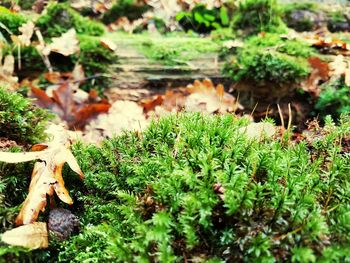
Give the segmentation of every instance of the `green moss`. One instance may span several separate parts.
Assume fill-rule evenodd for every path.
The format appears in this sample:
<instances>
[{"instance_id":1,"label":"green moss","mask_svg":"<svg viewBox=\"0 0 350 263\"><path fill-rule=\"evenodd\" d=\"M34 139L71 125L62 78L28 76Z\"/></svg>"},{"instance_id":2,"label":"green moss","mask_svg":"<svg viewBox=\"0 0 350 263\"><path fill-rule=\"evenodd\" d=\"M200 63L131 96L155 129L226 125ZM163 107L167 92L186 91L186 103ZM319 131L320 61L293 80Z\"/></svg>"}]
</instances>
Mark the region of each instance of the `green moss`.
<instances>
[{"instance_id":1,"label":"green moss","mask_svg":"<svg viewBox=\"0 0 350 263\"><path fill-rule=\"evenodd\" d=\"M336 80L330 82L323 85L322 90L315 106L315 108L320 114L323 118L328 115L332 115L334 118L338 118L342 113L346 113L350 112L350 87L345 84L343 80Z\"/></svg>"},{"instance_id":2,"label":"green moss","mask_svg":"<svg viewBox=\"0 0 350 263\"><path fill-rule=\"evenodd\" d=\"M244 31L249 34L253 34L261 32L284 32L286 29L286 27L282 20L282 11L276 0L242 0L239 4L237 9L233 17L232 25L235 30L240 29Z\"/></svg>"},{"instance_id":3,"label":"green moss","mask_svg":"<svg viewBox=\"0 0 350 263\"><path fill-rule=\"evenodd\" d=\"M282 38L280 34L267 33L261 36L255 36L248 38L244 45L248 46L251 49L268 48L272 48L277 51L291 56L306 58L316 55L316 53L314 49L310 47L310 45L304 42L297 40L291 40L284 38Z\"/></svg>"},{"instance_id":4,"label":"green moss","mask_svg":"<svg viewBox=\"0 0 350 263\"><path fill-rule=\"evenodd\" d=\"M86 36L81 35L83 36L79 36L80 46L80 54L73 57L72 62L79 62L83 66L85 73L86 77L97 75L101 76L85 81L87 82L81 86L83 89L88 90L92 87L101 91L106 88L107 88L110 83L110 79L106 76L105 76L108 71L110 65L117 63L117 55L112 51L101 45L99 38Z\"/></svg>"},{"instance_id":5,"label":"green moss","mask_svg":"<svg viewBox=\"0 0 350 263\"><path fill-rule=\"evenodd\" d=\"M227 62L224 68L224 72L229 75L232 76L235 81L245 80L252 81L259 84L278 84L295 83L307 76L310 72L310 68L306 58L311 57L314 53L313 49L306 44L296 40L289 40L283 39L277 34L269 34L269 33L264 36L257 36L249 38L245 43L243 48L239 49L232 59Z\"/></svg>"},{"instance_id":6,"label":"green moss","mask_svg":"<svg viewBox=\"0 0 350 263\"><path fill-rule=\"evenodd\" d=\"M141 3L142 4L136 3L139 1L133 0L118 0L112 7L112 8L105 13L102 19L103 23L108 24L115 22L118 18L126 16L129 20L134 20L142 17L142 14L149 10L151 8L150 7L146 5Z\"/></svg>"},{"instance_id":7,"label":"green moss","mask_svg":"<svg viewBox=\"0 0 350 263\"><path fill-rule=\"evenodd\" d=\"M45 137L44 130L46 121L52 116L45 110L33 106L29 100L16 93L8 92L2 88L0 88L0 137L4 137L20 143L36 143L42 141Z\"/></svg>"},{"instance_id":8,"label":"green moss","mask_svg":"<svg viewBox=\"0 0 350 263\"><path fill-rule=\"evenodd\" d=\"M104 29L103 25L95 21L93 21L88 18L82 16L77 12L64 3L56 3L48 6L45 13L41 16L40 16L36 22L36 24L40 29L42 33L45 37L55 37L59 36L63 33L67 32L70 28L74 28L80 34L84 34L94 36L100 36L104 33Z\"/></svg>"},{"instance_id":9,"label":"green moss","mask_svg":"<svg viewBox=\"0 0 350 263\"><path fill-rule=\"evenodd\" d=\"M33 7L36 1L37 0L16 0L18 1L18 5L20 6L22 10L31 10Z\"/></svg>"},{"instance_id":10,"label":"green moss","mask_svg":"<svg viewBox=\"0 0 350 263\"><path fill-rule=\"evenodd\" d=\"M343 116L338 127L334 125L330 118L326 118L326 126L307 142L285 144L279 140L267 139L260 142L248 139L239 129L249 122L245 119L239 119L232 115L212 116L197 114L184 114L168 117L154 123L142 134L129 132L122 136L106 140L101 147L79 144L74 145L73 151L86 177L82 184L68 168L63 172L75 203L70 209L79 217L82 224L81 233L60 244L51 244L50 249L31 254L22 252L21 256L26 256L33 261L40 261L40 257L49 262L181 262L185 259L189 261L210 262L301 262L305 259L321 262L345 262L349 260L350 234L349 178L350 160L343 151L341 139L350 136L350 117Z\"/></svg>"},{"instance_id":11,"label":"green moss","mask_svg":"<svg viewBox=\"0 0 350 263\"><path fill-rule=\"evenodd\" d=\"M1 33L7 40L10 40L10 33L15 34L19 34L19 32L18 28L23 24L26 22L26 18L22 15L18 13L11 12L11 11L4 7L0 6L0 35L1 37ZM5 25L6 29L2 27ZM10 32L6 31L9 30Z\"/></svg>"},{"instance_id":12,"label":"green moss","mask_svg":"<svg viewBox=\"0 0 350 263\"><path fill-rule=\"evenodd\" d=\"M165 65L178 65L185 64L189 61L198 57L205 56L205 54L216 53L219 49L219 45L211 40L210 38L183 37L179 37L175 35L166 37L158 38L151 38L148 36L143 37L138 40L140 44L139 49L145 56L155 61L160 62Z\"/></svg>"},{"instance_id":13,"label":"green moss","mask_svg":"<svg viewBox=\"0 0 350 263\"><path fill-rule=\"evenodd\" d=\"M63 244L58 259L62 261L79 262L89 259L98 262L110 261L115 262L143 261L172 262L197 259L203 261L214 259L229 262L291 261L309 255L321 261L330 255L338 261L349 260L350 234L343 229L350 229L348 197L349 171L349 159L342 153L341 138L350 134L350 119L343 119L341 127L336 127L328 120L323 138L313 138L312 145L304 142L287 146L276 140L250 141L237 130L247 122L232 116L210 117L197 114L189 114L177 117L173 116L152 124L142 135L131 133L105 142L102 147L76 145L74 152L86 174L85 187L78 186L73 192L80 202L77 211L84 225L82 233Z\"/></svg>"}]
</instances>

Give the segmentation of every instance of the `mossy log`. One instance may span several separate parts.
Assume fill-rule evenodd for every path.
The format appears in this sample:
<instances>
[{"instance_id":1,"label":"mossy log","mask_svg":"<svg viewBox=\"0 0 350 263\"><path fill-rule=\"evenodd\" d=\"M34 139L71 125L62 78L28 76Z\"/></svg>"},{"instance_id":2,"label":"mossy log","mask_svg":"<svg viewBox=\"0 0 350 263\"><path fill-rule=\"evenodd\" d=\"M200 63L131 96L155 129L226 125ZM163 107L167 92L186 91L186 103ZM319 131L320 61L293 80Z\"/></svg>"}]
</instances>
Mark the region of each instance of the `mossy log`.
<instances>
[{"instance_id":1,"label":"mossy log","mask_svg":"<svg viewBox=\"0 0 350 263\"><path fill-rule=\"evenodd\" d=\"M225 83L227 87L232 83L231 78L223 76L222 71L224 61L220 59L218 52L205 52L187 60L187 58L179 62L169 63L169 61L158 59L152 59L142 51L142 40L130 38L118 38L115 42L117 46L118 64L113 65L112 72L113 83L108 92L111 94L131 90L134 94L139 91L142 97L142 90L146 89L151 93L158 93L163 89L171 87L176 87L186 85L197 79L211 78L216 83ZM134 97L135 101L139 99L139 96ZM134 99L128 97L124 99ZM177 41L181 42L180 37Z\"/></svg>"}]
</instances>

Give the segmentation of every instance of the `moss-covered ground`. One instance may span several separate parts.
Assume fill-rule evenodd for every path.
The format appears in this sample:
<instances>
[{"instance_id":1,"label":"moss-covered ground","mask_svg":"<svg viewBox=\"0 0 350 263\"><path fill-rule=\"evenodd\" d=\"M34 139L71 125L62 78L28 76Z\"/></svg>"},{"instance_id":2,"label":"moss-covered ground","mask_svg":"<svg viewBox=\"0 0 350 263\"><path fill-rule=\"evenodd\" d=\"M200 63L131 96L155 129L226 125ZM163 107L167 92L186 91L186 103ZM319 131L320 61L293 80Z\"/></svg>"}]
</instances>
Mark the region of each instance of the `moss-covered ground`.
<instances>
[{"instance_id":1,"label":"moss-covered ground","mask_svg":"<svg viewBox=\"0 0 350 263\"><path fill-rule=\"evenodd\" d=\"M234 114L175 113L154 121L142 132L126 131L121 135L106 139L99 146L81 140L73 145L73 152L86 177L82 182L66 165L63 170L64 180L74 201L72 206L65 205L57 199L56 206L68 209L79 218L81 225L79 232L62 241L50 239L49 248L33 251L0 243L0 262L285 262L350 262L350 108L349 33L332 33L325 30L335 31L349 23L345 11L335 7L329 10L316 4L302 3L283 5L274 0L245 0L233 7L229 3L209 12L202 4L193 14L186 10L187 17L195 26L188 22L182 31L169 32L165 20L162 30L137 33L113 32L103 24L115 23L125 11L130 23L143 17L146 11L152 9L141 1L118 1L108 12L101 14L91 9L80 13L70 6L70 2L61 3L49 2L41 14L27 16L9 9L13 3L8 1L6 7L0 7L0 33L3 55L13 55L14 74L20 81L37 80L15 91L0 89L0 151L26 151L33 145L46 139L44 129L52 114L33 105L32 100L18 94L20 90L24 95L32 83L45 90L50 84L43 77L49 70L38 50L38 35L33 35L30 45L19 49L12 34L20 34L20 26L32 19L47 43L72 28L76 30L80 50L69 57L53 52L48 56L54 71L69 74L76 64L82 64L86 78L83 83L78 80L65 79L87 91L94 89L107 101L107 89L111 87L118 89L113 79L126 72L128 81L143 77L139 88L145 88L143 81L150 79L134 64L132 69L117 68L116 64L129 63L128 58L142 59L142 67L149 68L160 76L169 68L190 73L202 71L215 64L222 70L218 75L228 81L224 91L217 88L215 92L223 100L229 95L244 105ZM27 194L34 163L0 164L0 234L14 227L15 218ZM253 118L274 125L275 136L249 137L246 130ZM296 14L309 14L317 18L320 11L327 19L321 32L294 33L288 26L300 31L315 29L310 19L303 17L294 24L289 21ZM288 129L274 124L283 122L283 107L289 104L289 117L293 122ZM0 58L0 81L5 80L9 70L2 67L7 59ZM92 91L87 97L88 103L102 102ZM52 109L59 100L56 93L47 102ZM261 113L256 109L267 100L269 105ZM152 28L154 21L145 19L142 26ZM37 220L46 222L50 207ZM69 102L76 94L64 94L68 106ZM117 46L117 51L113 52L108 40ZM282 111L274 110L276 104L282 105ZM170 86L167 82L160 82L163 88ZM244 103L246 96L253 106ZM314 37L322 43L311 43ZM318 121L305 120L318 116ZM244 85L249 86L248 90L240 89ZM331 68L336 58L338 64ZM29 7L18 1L25 9ZM93 18L84 15L93 13Z\"/></svg>"},{"instance_id":2,"label":"moss-covered ground","mask_svg":"<svg viewBox=\"0 0 350 263\"><path fill-rule=\"evenodd\" d=\"M337 126L328 117L325 128L311 127L308 136L298 144L286 135L261 140L249 139L241 128L248 124L248 119L239 119L231 115L223 116L213 116L197 114L184 114L177 116L171 116L155 122L143 133L128 132L124 135L105 141L101 147L79 143L74 146L74 152L86 176L83 185L72 172L65 171L66 183L70 185L75 204L70 208L80 219L82 224L81 233L62 243L52 245L49 250L32 254L33 258L53 262L181 262L185 260L203 262L346 262L349 258L349 246L350 211L348 194L350 159L345 147L350 135L349 117L344 116ZM4 258L11 258L10 248ZM20 253L21 258L29 255Z\"/></svg>"}]
</instances>

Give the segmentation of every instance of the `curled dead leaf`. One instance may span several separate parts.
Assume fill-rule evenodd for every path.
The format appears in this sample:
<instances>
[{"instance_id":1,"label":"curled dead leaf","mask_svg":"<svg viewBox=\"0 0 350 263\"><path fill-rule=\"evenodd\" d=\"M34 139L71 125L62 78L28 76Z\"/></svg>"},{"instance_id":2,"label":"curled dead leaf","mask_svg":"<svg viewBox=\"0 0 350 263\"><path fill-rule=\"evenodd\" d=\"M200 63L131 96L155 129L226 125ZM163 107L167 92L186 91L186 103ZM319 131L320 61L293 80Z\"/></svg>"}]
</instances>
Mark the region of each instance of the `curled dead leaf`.
<instances>
[{"instance_id":1,"label":"curled dead leaf","mask_svg":"<svg viewBox=\"0 0 350 263\"><path fill-rule=\"evenodd\" d=\"M37 147L36 150L45 149L41 151L28 152L20 153L0 152L0 162L17 163L40 159L41 161L35 163L33 171L28 195L24 202L21 210L16 219L16 225L27 224L35 222L40 212L45 210L46 204L47 196L51 196L56 192L57 196L64 202L71 205L73 201L69 194L68 190L65 187L64 181L62 177L62 167L67 162L72 170L79 174L80 178L84 180L84 176L75 158L70 150L71 141L67 132L62 127L56 126L53 133L53 140L50 142L41 146L48 146L46 147Z\"/></svg>"},{"instance_id":2,"label":"curled dead leaf","mask_svg":"<svg viewBox=\"0 0 350 263\"><path fill-rule=\"evenodd\" d=\"M14 246L19 246L31 249L47 248L49 243L48 236L49 236L47 228L47 224L43 222L35 222L35 223L22 226L9 230L2 234L1 240L5 243Z\"/></svg>"}]
</instances>

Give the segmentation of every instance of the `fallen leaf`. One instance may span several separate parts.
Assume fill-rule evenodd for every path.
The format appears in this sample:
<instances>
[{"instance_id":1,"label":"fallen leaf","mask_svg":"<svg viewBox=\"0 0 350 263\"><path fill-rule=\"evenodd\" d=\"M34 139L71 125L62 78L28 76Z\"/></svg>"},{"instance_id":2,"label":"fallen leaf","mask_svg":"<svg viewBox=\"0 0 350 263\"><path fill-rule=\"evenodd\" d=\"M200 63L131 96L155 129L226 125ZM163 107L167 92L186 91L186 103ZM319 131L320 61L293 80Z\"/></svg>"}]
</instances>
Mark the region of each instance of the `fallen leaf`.
<instances>
[{"instance_id":1,"label":"fallen leaf","mask_svg":"<svg viewBox=\"0 0 350 263\"><path fill-rule=\"evenodd\" d=\"M243 107L237 102L235 97L225 92L224 87L222 84L215 86L210 79L205 79L202 81L196 80L193 84L189 85L185 88L181 87L177 89L168 90L164 95L158 95L152 99L144 100L140 103L146 114L151 111L155 111L161 115L165 112L178 112L183 110L192 111L209 112L207 113L221 112L219 113L228 112L234 112L238 109L243 109Z\"/></svg>"},{"instance_id":2,"label":"fallen leaf","mask_svg":"<svg viewBox=\"0 0 350 263\"><path fill-rule=\"evenodd\" d=\"M264 138L270 138L274 136L276 132L276 129L274 125L270 123L252 123L248 125L248 126L240 128L238 131L247 135L248 138L251 139L261 140Z\"/></svg>"},{"instance_id":3,"label":"fallen leaf","mask_svg":"<svg viewBox=\"0 0 350 263\"><path fill-rule=\"evenodd\" d=\"M308 78L302 84L302 89L311 94L315 97L317 98L319 95L321 91L320 86L320 81L324 82L328 80L329 79L329 75L330 69L328 63L321 60L320 58L316 57L311 57L307 60L312 68L312 71Z\"/></svg>"},{"instance_id":4,"label":"fallen leaf","mask_svg":"<svg viewBox=\"0 0 350 263\"><path fill-rule=\"evenodd\" d=\"M20 45L24 46L28 46L32 43L31 42L30 40L34 32L34 28L35 26L33 22L31 21L29 21L23 25L20 28L19 26L19 30L22 34L18 36L18 40Z\"/></svg>"},{"instance_id":5,"label":"fallen leaf","mask_svg":"<svg viewBox=\"0 0 350 263\"><path fill-rule=\"evenodd\" d=\"M50 72L45 74L45 78L55 84L46 88L46 92L36 87L32 84L30 84L31 90L30 96L37 100L33 103L41 107L49 109L54 113L58 115L62 120L67 122L69 128L76 129L82 129L90 119L101 113L106 113L111 106L107 100L99 98L97 92L92 90L88 93L78 88L79 83L83 82L85 78L83 69L78 63L72 73L66 73Z\"/></svg>"},{"instance_id":6,"label":"fallen leaf","mask_svg":"<svg viewBox=\"0 0 350 263\"><path fill-rule=\"evenodd\" d=\"M49 243L48 236L49 236L47 228L47 224L43 222L36 222L31 224L20 226L16 228L9 230L2 234L1 241L9 245L25 247L32 250L41 248L47 248Z\"/></svg>"},{"instance_id":7,"label":"fallen leaf","mask_svg":"<svg viewBox=\"0 0 350 263\"><path fill-rule=\"evenodd\" d=\"M51 128L52 141L46 144L42 144L36 149L45 149L41 151L28 152L20 153L0 152L0 161L3 162L14 163L25 162L35 160L42 160L35 163L33 171L28 195L24 202L21 210L16 219L16 225L27 224L35 222L40 212L45 210L46 204L47 196L51 196L55 193L64 202L71 205L73 202L65 186L62 176L62 168L65 163L68 163L69 167L79 175L82 180L84 176L75 158L70 150L71 142L69 135L62 127L56 125L52 130Z\"/></svg>"},{"instance_id":8,"label":"fallen leaf","mask_svg":"<svg viewBox=\"0 0 350 263\"><path fill-rule=\"evenodd\" d=\"M77 38L75 29L70 29L70 30L63 34L59 37L56 37L52 38L52 43L51 43L47 45L42 49L42 53L47 56L48 55L52 52L54 52L67 56L74 54L80 51L79 45L79 41Z\"/></svg>"},{"instance_id":9,"label":"fallen leaf","mask_svg":"<svg viewBox=\"0 0 350 263\"><path fill-rule=\"evenodd\" d=\"M106 38L102 38L100 41L100 42L102 45L103 46L107 48L112 51L115 51L117 48L116 44L111 40Z\"/></svg>"},{"instance_id":10,"label":"fallen leaf","mask_svg":"<svg viewBox=\"0 0 350 263\"><path fill-rule=\"evenodd\" d=\"M9 89L15 89L18 85L18 77L13 76L14 70L14 64L15 58L11 55L6 55L3 60L2 48L0 46L0 86L3 86Z\"/></svg>"},{"instance_id":11,"label":"fallen leaf","mask_svg":"<svg viewBox=\"0 0 350 263\"><path fill-rule=\"evenodd\" d=\"M350 61L347 59L342 55L339 55L335 57L334 61L332 61L329 65L330 70L329 74L331 78L339 78L343 76L346 84L348 86L350 86Z\"/></svg>"}]
</instances>

